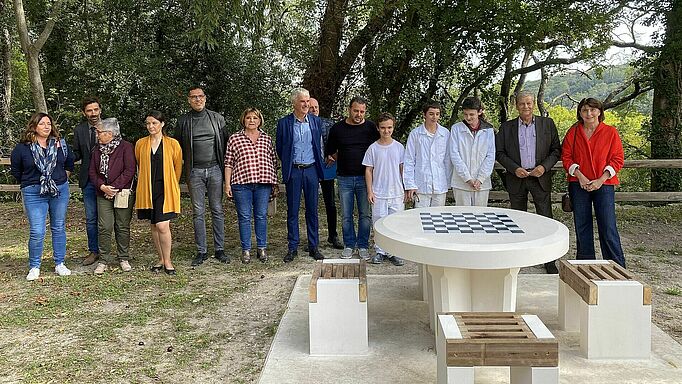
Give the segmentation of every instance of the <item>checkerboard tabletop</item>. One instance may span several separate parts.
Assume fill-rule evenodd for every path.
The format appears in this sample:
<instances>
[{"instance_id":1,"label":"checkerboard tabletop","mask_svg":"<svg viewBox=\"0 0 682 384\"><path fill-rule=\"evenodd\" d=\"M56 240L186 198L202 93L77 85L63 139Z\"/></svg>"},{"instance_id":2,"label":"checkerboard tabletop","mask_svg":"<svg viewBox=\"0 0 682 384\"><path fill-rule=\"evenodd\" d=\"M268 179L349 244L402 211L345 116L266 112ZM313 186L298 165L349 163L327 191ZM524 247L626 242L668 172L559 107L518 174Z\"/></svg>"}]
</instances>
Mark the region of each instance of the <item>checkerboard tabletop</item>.
<instances>
[{"instance_id":1,"label":"checkerboard tabletop","mask_svg":"<svg viewBox=\"0 0 682 384\"><path fill-rule=\"evenodd\" d=\"M428 212L421 212L420 217L423 231L427 233L460 234L493 234L504 233L521 234L526 233L507 214L491 212L475 213L462 213L442 212L438 213Z\"/></svg>"}]
</instances>

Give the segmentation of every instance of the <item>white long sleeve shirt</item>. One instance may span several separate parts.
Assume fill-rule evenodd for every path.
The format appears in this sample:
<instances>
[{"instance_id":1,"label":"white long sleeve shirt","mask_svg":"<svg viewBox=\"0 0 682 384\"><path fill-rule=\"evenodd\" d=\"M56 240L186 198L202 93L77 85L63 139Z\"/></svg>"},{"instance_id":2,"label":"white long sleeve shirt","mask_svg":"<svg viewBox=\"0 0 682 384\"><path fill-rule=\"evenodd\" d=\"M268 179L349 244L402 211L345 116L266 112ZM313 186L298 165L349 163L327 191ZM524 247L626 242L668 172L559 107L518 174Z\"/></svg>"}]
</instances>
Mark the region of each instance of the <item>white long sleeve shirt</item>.
<instances>
[{"instance_id":1,"label":"white long sleeve shirt","mask_svg":"<svg viewBox=\"0 0 682 384\"><path fill-rule=\"evenodd\" d=\"M407 142L405 152L403 175L404 186L406 190L416 189L418 193L427 194L441 194L448 192L452 169L451 163L448 153L449 130L439 124L435 133L430 135L423 124L410 132Z\"/></svg>"},{"instance_id":2,"label":"white long sleeve shirt","mask_svg":"<svg viewBox=\"0 0 682 384\"><path fill-rule=\"evenodd\" d=\"M495 133L493 127L485 122L481 122L481 129L474 135L468 127L463 122L459 122L452 126L449 141L449 154L453 167L453 171L451 181L451 186L457 189L469 191L473 190L467 182L469 180L479 180L481 183L481 190L490 190L492 187L491 180L491 176L495 162Z\"/></svg>"}]
</instances>

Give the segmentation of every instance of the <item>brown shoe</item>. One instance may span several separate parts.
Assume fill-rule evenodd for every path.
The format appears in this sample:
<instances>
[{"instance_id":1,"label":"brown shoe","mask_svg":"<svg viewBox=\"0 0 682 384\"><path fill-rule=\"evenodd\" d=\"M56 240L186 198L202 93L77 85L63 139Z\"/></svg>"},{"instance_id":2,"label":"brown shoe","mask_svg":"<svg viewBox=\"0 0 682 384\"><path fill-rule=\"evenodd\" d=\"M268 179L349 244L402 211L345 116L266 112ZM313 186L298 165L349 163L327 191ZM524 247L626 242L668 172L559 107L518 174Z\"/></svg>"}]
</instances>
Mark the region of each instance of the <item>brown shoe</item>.
<instances>
[{"instance_id":1,"label":"brown shoe","mask_svg":"<svg viewBox=\"0 0 682 384\"><path fill-rule=\"evenodd\" d=\"M94 264L99 258L99 254L98 253L90 252L88 256L82 261L82 265L86 266Z\"/></svg>"},{"instance_id":2,"label":"brown shoe","mask_svg":"<svg viewBox=\"0 0 682 384\"><path fill-rule=\"evenodd\" d=\"M264 248L258 248L257 251L257 257L260 261L264 263L268 261L268 257L266 253L266 249Z\"/></svg>"},{"instance_id":3,"label":"brown shoe","mask_svg":"<svg viewBox=\"0 0 682 384\"><path fill-rule=\"evenodd\" d=\"M250 252L249 250L243 250L242 253L241 259L242 263L246 264L250 263L251 259Z\"/></svg>"}]
</instances>

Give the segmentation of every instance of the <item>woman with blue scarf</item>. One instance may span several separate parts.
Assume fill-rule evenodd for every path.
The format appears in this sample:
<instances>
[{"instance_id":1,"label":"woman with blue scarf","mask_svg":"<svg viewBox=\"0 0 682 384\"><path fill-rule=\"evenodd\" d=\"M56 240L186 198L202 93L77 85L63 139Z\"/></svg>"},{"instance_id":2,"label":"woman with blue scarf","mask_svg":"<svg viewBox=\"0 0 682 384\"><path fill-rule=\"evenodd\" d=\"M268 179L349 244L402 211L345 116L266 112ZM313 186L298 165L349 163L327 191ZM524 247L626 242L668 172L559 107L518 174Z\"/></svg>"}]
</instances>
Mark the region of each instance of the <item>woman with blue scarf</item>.
<instances>
[{"instance_id":1,"label":"woman with blue scarf","mask_svg":"<svg viewBox=\"0 0 682 384\"><path fill-rule=\"evenodd\" d=\"M26 278L29 282L35 280L40 276L40 271L47 216L49 212L55 273L61 276L71 275L71 271L65 266L66 242L65 222L69 196L69 187L68 178L74 168L74 156L61 137L52 117L45 113L38 112L31 117L21 139L12 152L11 157L11 173L20 184L24 210L28 218L30 229L28 246L29 250L29 272Z\"/></svg>"}]
</instances>

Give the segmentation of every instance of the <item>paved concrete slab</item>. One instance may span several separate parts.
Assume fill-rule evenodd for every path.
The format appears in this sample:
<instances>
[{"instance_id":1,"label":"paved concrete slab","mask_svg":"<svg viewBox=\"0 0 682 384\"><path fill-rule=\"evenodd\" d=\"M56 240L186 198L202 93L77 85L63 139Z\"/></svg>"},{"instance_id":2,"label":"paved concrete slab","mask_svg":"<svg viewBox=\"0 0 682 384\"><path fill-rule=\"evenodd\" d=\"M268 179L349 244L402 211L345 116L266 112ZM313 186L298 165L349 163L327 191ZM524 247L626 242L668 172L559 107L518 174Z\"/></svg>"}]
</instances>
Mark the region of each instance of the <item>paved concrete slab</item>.
<instances>
[{"instance_id":1,"label":"paved concrete slab","mask_svg":"<svg viewBox=\"0 0 682 384\"><path fill-rule=\"evenodd\" d=\"M358 357L311 357L308 353L308 287L310 276L299 276L292 293L288 307L282 319L260 378L260 384L308 383L434 383L436 379L436 360L433 332L429 330L426 303L419 300L417 275L369 275L368 283L369 355ZM578 335L557 330L557 276L521 274L518 279L517 311L537 314L560 341L560 382L566 384L590 383L607 384L682 383L682 346L656 327L652 326L652 357L648 360L589 361L580 356ZM485 367L476 369L476 383L509 383L509 368Z\"/></svg>"}]
</instances>

